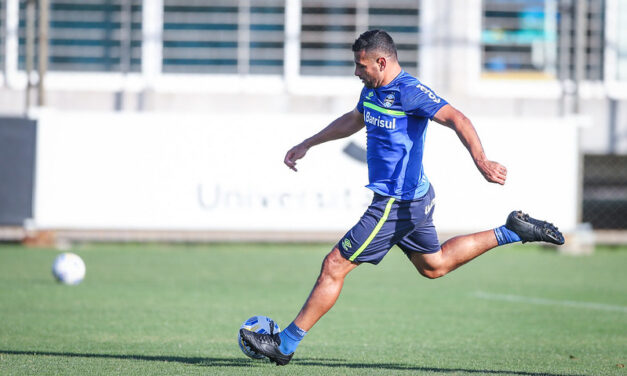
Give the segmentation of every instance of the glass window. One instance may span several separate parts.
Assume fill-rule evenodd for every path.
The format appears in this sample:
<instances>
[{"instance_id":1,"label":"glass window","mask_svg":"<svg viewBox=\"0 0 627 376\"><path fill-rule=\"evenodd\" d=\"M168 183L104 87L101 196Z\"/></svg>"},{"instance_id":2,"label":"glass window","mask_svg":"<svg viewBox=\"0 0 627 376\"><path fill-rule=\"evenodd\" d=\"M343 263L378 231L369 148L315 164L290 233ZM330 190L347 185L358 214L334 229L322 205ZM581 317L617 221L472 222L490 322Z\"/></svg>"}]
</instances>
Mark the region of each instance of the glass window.
<instances>
[{"instance_id":1,"label":"glass window","mask_svg":"<svg viewBox=\"0 0 627 376\"><path fill-rule=\"evenodd\" d=\"M284 24L285 20L285 0L252 0L250 10L250 36L249 46L250 50L249 73L276 74L283 74L285 28Z\"/></svg>"},{"instance_id":2,"label":"glass window","mask_svg":"<svg viewBox=\"0 0 627 376\"><path fill-rule=\"evenodd\" d=\"M617 78L620 80L627 80L627 1L620 1L618 6L617 23L617 50L618 54L617 65Z\"/></svg>"},{"instance_id":3,"label":"glass window","mask_svg":"<svg viewBox=\"0 0 627 376\"><path fill-rule=\"evenodd\" d=\"M230 0L201 1L197 0L164 0L163 72L213 73L250 73L281 74L283 69L284 24L285 0L249 0L244 7L238 6L238 2Z\"/></svg>"},{"instance_id":4,"label":"glass window","mask_svg":"<svg viewBox=\"0 0 627 376\"><path fill-rule=\"evenodd\" d=\"M237 72L238 20L238 7L231 1L214 1L209 5L205 2L189 0L164 0L163 51L163 72L176 72L233 73Z\"/></svg>"},{"instance_id":5,"label":"glass window","mask_svg":"<svg viewBox=\"0 0 627 376\"><path fill-rule=\"evenodd\" d=\"M369 10L369 29L383 29L390 33L394 40L397 48L399 61L402 67L409 73L415 76L418 74L419 28L419 15L418 2L414 1L396 1L371 2Z\"/></svg>"},{"instance_id":6,"label":"glass window","mask_svg":"<svg viewBox=\"0 0 627 376\"><path fill-rule=\"evenodd\" d=\"M301 75L352 75L354 71L353 55L351 50L351 46L355 39L361 32L371 29L384 29L394 38L398 51L400 63L409 73L416 74L418 66L419 20L418 2L414 0L393 0L382 2L372 2L356 0L302 0L301 40Z\"/></svg>"},{"instance_id":7,"label":"glass window","mask_svg":"<svg viewBox=\"0 0 627 376\"><path fill-rule=\"evenodd\" d=\"M135 72L141 70L141 0L118 1L106 0L51 0L49 14L49 58L48 69L52 71L94 71ZM19 69L25 68L26 22L26 0L20 0L19 49ZM36 34L35 45L38 39ZM36 19L39 15L38 8Z\"/></svg>"},{"instance_id":8,"label":"glass window","mask_svg":"<svg viewBox=\"0 0 627 376\"><path fill-rule=\"evenodd\" d=\"M587 15L586 48L585 52L586 58L585 77L589 80L602 80L604 76L604 60L605 38L605 0L595 0L588 3Z\"/></svg>"},{"instance_id":9,"label":"glass window","mask_svg":"<svg viewBox=\"0 0 627 376\"><path fill-rule=\"evenodd\" d=\"M586 11L585 23L584 68L584 78L588 80L602 80L604 72L605 20L605 0L585 1ZM558 24L558 56L561 62L558 65L559 77L575 79L576 48L577 9L578 0L563 0L560 2Z\"/></svg>"},{"instance_id":10,"label":"glass window","mask_svg":"<svg viewBox=\"0 0 627 376\"><path fill-rule=\"evenodd\" d=\"M483 23L481 36L483 72L488 73L507 73L515 75L538 76L554 76L555 70L555 45L557 32L555 1L535 0L483 0Z\"/></svg>"},{"instance_id":11,"label":"glass window","mask_svg":"<svg viewBox=\"0 0 627 376\"><path fill-rule=\"evenodd\" d=\"M4 72L5 62L5 56L6 22L6 13L5 15L6 9L6 5L4 0L0 0L0 71Z\"/></svg>"},{"instance_id":12,"label":"glass window","mask_svg":"<svg viewBox=\"0 0 627 376\"><path fill-rule=\"evenodd\" d=\"M485 76L497 75L501 76L533 78L575 78L575 62L577 15L577 0L483 0L483 24L481 38L483 71ZM599 80L603 79L604 35L604 0L585 1L586 15L584 23L585 30L585 78L591 80Z\"/></svg>"}]
</instances>

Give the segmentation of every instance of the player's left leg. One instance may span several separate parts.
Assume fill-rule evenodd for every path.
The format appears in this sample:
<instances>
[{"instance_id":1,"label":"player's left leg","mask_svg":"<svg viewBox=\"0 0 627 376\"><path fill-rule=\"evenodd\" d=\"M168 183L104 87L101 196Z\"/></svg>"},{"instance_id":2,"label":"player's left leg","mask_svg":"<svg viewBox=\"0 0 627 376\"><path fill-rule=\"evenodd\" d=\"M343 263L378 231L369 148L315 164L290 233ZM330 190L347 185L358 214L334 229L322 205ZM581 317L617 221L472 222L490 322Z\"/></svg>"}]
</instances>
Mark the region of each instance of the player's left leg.
<instances>
[{"instance_id":1,"label":"player's left leg","mask_svg":"<svg viewBox=\"0 0 627 376\"><path fill-rule=\"evenodd\" d=\"M410 252L408 255L411 261L419 272L424 276L431 279L440 277L495 247L499 245L493 230L489 230L472 234L455 237L443 243L439 251L432 253Z\"/></svg>"},{"instance_id":2,"label":"player's left leg","mask_svg":"<svg viewBox=\"0 0 627 376\"><path fill-rule=\"evenodd\" d=\"M418 229L401 241L399 245L406 253L419 272L429 278L437 278L444 275L493 248L498 246L520 241L527 242L541 241L559 245L564 244L564 237L554 225L545 221L535 219L526 214L519 211L513 211L508 217L505 225L489 230L467 235L457 236L443 243L437 252L425 251L424 245L432 247L435 229L432 225Z\"/></svg>"}]
</instances>

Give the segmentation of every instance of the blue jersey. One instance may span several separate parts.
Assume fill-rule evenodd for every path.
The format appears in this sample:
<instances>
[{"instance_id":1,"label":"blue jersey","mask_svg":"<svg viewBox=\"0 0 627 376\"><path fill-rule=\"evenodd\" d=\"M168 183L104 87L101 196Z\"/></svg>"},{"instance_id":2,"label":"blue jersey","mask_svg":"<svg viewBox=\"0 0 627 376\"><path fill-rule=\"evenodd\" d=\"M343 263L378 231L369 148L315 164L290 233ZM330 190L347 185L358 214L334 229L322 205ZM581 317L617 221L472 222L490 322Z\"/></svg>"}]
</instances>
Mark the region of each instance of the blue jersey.
<instances>
[{"instance_id":1,"label":"blue jersey","mask_svg":"<svg viewBox=\"0 0 627 376\"><path fill-rule=\"evenodd\" d=\"M369 174L368 188L379 194L403 200L412 200L422 197L429 190L429 182L424 173L422 162L427 123L447 102L414 77L403 71L388 85L373 89L363 87L357 107L358 111L363 114L367 133L367 158Z\"/></svg>"}]
</instances>

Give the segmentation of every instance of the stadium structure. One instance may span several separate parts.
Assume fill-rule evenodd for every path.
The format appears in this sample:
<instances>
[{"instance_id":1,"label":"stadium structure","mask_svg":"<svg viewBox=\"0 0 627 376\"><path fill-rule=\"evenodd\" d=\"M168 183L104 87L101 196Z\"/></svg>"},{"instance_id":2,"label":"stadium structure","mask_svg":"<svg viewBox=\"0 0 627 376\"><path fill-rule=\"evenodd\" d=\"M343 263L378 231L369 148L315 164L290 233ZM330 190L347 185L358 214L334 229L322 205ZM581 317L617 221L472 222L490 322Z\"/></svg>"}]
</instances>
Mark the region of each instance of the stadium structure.
<instances>
[{"instance_id":1,"label":"stadium structure","mask_svg":"<svg viewBox=\"0 0 627 376\"><path fill-rule=\"evenodd\" d=\"M443 127L430 127L424 166L439 195L436 223L444 234L492 226L514 208L522 208L542 218L551 218L563 228L575 252L588 252L591 242L625 243L627 226L627 1L617 0L160 0L0 0L0 239L38 243L109 240L152 241L333 240L353 224L367 203L363 133L311 152L297 176L282 166L283 154L290 146L355 106L361 83L353 75L352 41L363 31L375 28L387 29L396 41L401 65L469 116L477 128L489 157L505 164L511 173L505 188L486 186L455 136ZM473 213L473 222L455 213L460 206Z\"/></svg>"}]
</instances>

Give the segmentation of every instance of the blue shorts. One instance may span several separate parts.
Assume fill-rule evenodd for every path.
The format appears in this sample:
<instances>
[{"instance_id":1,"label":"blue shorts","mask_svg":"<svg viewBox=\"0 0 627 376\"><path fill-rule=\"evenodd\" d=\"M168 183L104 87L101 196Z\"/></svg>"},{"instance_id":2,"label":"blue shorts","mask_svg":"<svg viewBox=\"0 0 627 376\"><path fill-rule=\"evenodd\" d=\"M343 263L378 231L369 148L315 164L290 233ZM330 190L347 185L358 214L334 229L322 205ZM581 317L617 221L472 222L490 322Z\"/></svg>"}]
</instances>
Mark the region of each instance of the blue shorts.
<instances>
[{"instance_id":1,"label":"blue shorts","mask_svg":"<svg viewBox=\"0 0 627 376\"><path fill-rule=\"evenodd\" d=\"M388 252L392 246L397 245L410 257L411 252L434 253L440 251L440 245L432 218L435 204L435 194L431 185L428 191L422 198L410 201L403 201L390 197L375 194L372 202L359 221L338 243L338 247L343 257L351 261L360 263L367 262L377 265Z\"/></svg>"}]
</instances>

